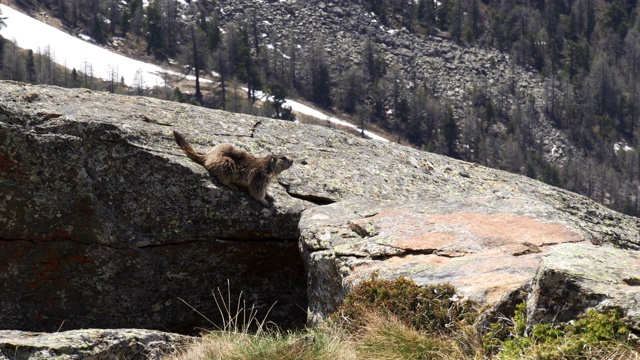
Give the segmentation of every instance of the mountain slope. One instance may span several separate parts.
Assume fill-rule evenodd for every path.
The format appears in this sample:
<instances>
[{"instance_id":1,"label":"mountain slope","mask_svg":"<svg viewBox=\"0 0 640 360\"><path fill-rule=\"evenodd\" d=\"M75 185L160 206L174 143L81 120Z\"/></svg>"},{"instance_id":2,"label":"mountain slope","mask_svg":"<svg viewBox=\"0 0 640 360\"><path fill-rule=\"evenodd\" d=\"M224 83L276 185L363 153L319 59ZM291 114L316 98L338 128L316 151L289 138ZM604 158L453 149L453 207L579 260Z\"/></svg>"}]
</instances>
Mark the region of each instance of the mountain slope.
<instances>
[{"instance_id":1,"label":"mountain slope","mask_svg":"<svg viewBox=\"0 0 640 360\"><path fill-rule=\"evenodd\" d=\"M268 115L269 106L257 111L227 89L237 87L236 83L249 83L249 89L272 91L272 84L283 84L288 94L303 97L325 108L348 114L361 125L383 129L398 140L416 147L523 174L584 194L613 208L633 214L637 213L636 196L640 178L634 133L635 95L619 75L623 61L614 62L608 53L597 52L607 41L618 46L607 34L616 29L615 4L582 0L569 4L559 2L547 5L517 1L444 1L430 14L419 12L426 3L418 0L414 9L402 1L374 2L355 0L299 1L247 1L243 0L186 2L155 0L144 6L139 0L117 3L107 1L79 6L33 1L26 8L44 9L68 27L77 26L107 43L118 36L140 54L149 53L161 59L174 58L191 66L192 73L213 70L222 75L221 83L199 89L187 88L193 98L209 106ZM627 38L634 34L635 2L623 9ZM80 21L78 14L90 14L91 6L102 22ZM162 15L155 33L152 20L153 14ZM588 9L596 10L591 20ZM553 48L566 43L562 49Z\"/></svg>"}]
</instances>

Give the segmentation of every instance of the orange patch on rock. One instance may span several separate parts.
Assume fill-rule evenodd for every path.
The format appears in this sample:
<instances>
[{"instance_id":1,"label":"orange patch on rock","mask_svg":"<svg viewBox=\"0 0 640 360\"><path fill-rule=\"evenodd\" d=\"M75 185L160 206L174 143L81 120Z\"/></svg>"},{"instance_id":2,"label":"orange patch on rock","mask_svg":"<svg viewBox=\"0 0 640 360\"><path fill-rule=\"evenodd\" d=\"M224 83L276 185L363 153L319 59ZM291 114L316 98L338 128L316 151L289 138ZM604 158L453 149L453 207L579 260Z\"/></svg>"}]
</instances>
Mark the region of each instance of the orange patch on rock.
<instances>
[{"instance_id":1,"label":"orange patch on rock","mask_svg":"<svg viewBox=\"0 0 640 360\"><path fill-rule=\"evenodd\" d=\"M363 278L373 271L379 271L384 278L394 278L401 275L414 279L420 285L435 284L446 282L453 284L461 293L485 304L494 304L504 295L517 289L533 278L542 258L543 246L584 240L581 234L562 223L546 222L543 214L529 216L507 212L485 213L464 211L445 213L421 213L414 207L385 208L374 216L357 220L359 224L375 230L374 241L407 251L401 256L392 256L379 261L375 260L363 262L354 267L351 276Z\"/></svg>"},{"instance_id":2,"label":"orange patch on rock","mask_svg":"<svg viewBox=\"0 0 640 360\"><path fill-rule=\"evenodd\" d=\"M399 248L417 250L440 249L447 246L472 242L485 249L496 248L500 247L515 254L524 253L532 246L537 246L582 241L582 236L561 224L546 223L527 216L517 215L506 213L486 214L480 213L464 213L419 215L406 213L402 210L392 209L367 220L374 221L381 233L393 234L393 244Z\"/></svg>"},{"instance_id":3,"label":"orange patch on rock","mask_svg":"<svg viewBox=\"0 0 640 360\"><path fill-rule=\"evenodd\" d=\"M582 239L580 235L561 224L553 224L541 222L530 217L505 213L490 214L470 213L453 214L433 215L429 217L430 221L443 225L470 231L477 237L483 239L487 245L494 243L522 243L526 242L536 245L545 245L581 241Z\"/></svg>"},{"instance_id":4,"label":"orange patch on rock","mask_svg":"<svg viewBox=\"0 0 640 360\"><path fill-rule=\"evenodd\" d=\"M55 253L48 253L40 255L37 259L33 277L25 284L30 289L37 289L41 284L54 282L61 283L60 288L64 288L69 280L62 275L66 269L77 269L83 266L91 266L95 265L94 261L86 256L82 253L76 253L65 256L60 256Z\"/></svg>"}]
</instances>

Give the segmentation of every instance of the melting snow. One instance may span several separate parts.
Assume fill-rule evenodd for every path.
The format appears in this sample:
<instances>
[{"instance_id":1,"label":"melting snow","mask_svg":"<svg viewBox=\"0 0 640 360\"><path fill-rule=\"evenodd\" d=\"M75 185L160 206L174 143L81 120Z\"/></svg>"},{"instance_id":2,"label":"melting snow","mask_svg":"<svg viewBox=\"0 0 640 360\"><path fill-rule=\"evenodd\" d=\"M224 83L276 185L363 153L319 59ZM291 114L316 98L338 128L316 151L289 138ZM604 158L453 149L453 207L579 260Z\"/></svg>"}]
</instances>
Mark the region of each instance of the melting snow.
<instances>
[{"instance_id":1,"label":"melting snow","mask_svg":"<svg viewBox=\"0 0 640 360\"><path fill-rule=\"evenodd\" d=\"M298 113L304 114L318 119L325 120L331 123L337 124L354 129L361 132L361 128L346 121L333 117L327 115L315 109L309 107L300 103L290 100L286 100L284 106L291 106L292 110ZM364 133L369 137L375 140L387 142L388 140L374 133L365 130ZM266 100L268 97L266 94L260 91L256 91L256 96L262 100ZM248 89L242 89L246 91Z\"/></svg>"},{"instance_id":2,"label":"melting snow","mask_svg":"<svg viewBox=\"0 0 640 360\"><path fill-rule=\"evenodd\" d=\"M118 80L121 76L127 85L131 86L136 85L134 79L139 72L143 77L144 87L164 86L163 73L178 74L155 65L146 63L123 56L82 40L41 22L0 3L0 9L5 20L6 26L0 30L0 35L15 42L19 47L33 50L37 52L48 48L52 49L52 60L57 63L68 68L75 68L81 71L87 67L92 68L92 75L107 80L113 71L117 72ZM297 102L288 99L285 104L289 106L296 112L362 131L357 126L340 119L326 115L319 111ZM365 134L373 139L381 141L388 141L384 138L365 130ZM259 91L256 95L263 99L267 96ZM88 36L80 35L85 39L91 40ZM195 80L191 75L188 79ZM210 81L202 78L201 81ZM145 5L149 1L144 1Z\"/></svg>"},{"instance_id":3,"label":"melting snow","mask_svg":"<svg viewBox=\"0 0 640 360\"><path fill-rule=\"evenodd\" d=\"M615 143L614 146L614 151L615 151L623 150L627 152L633 150L633 148L625 144L624 145L621 143Z\"/></svg>"},{"instance_id":4,"label":"melting snow","mask_svg":"<svg viewBox=\"0 0 640 360\"><path fill-rule=\"evenodd\" d=\"M0 30L0 35L15 42L20 47L38 52L48 47L54 50L53 61L63 66L81 71L85 68L87 62L91 63L93 76L101 78L108 79L110 74L114 69L118 74L118 78L123 77L126 85L135 85L134 78L137 71L141 73L146 86L164 85L161 75L166 70L154 65L131 59L84 41L43 23L4 5L0 5L7 26Z\"/></svg>"}]
</instances>

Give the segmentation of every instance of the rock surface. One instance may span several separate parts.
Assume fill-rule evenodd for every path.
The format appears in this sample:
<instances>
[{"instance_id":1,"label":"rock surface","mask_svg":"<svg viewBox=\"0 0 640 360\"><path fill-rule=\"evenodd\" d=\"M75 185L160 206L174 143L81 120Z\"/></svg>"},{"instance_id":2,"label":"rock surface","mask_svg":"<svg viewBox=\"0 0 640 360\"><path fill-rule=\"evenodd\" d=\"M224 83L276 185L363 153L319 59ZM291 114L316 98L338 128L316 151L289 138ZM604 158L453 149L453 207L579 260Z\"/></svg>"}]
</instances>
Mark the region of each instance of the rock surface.
<instances>
[{"instance_id":1,"label":"rock surface","mask_svg":"<svg viewBox=\"0 0 640 360\"><path fill-rule=\"evenodd\" d=\"M412 278L419 286L448 282L453 284L461 295L504 312L523 289L529 295L530 322L569 321L589 307L618 307L639 333L640 279L640 252L596 245L602 233L595 231L573 214L559 210L551 203L525 193L495 196L435 197L408 202L351 200L305 210L300 223L301 246L309 278L309 321L316 322L334 312L354 286L376 272L380 278L392 279L401 276ZM608 229L612 232L617 231L615 225Z\"/></svg>"},{"instance_id":2,"label":"rock surface","mask_svg":"<svg viewBox=\"0 0 640 360\"><path fill-rule=\"evenodd\" d=\"M542 322L562 322L571 320L589 308L605 310L613 308L619 309L635 331L640 336L640 253L627 251L607 246L588 246L591 244L565 244L551 248L545 255L535 277L527 304L527 321L531 324Z\"/></svg>"},{"instance_id":3,"label":"rock surface","mask_svg":"<svg viewBox=\"0 0 640 360\"><path fill-rule=\"evenodd\" d=\"M182 104L73 89L0 82L0 247L0 329L43 331L97 327L139 327L188 333L199 327L211 327L192 307L215 321L218 313L212 292L231 283L232 299L242 290L248 305L255 304L263 316L275 302L268 319L283 325L301 325L306 318L307 296L314 302L309 306L320 317L339 301L350 284L343 282L353 267L372 271L380 263L396 273L419 274L418 281L445 281L442 270L416 262L425 259L453 264L477 261L486 279L512 279L498 286L475 281L466 273L451 271L453 278L471 296L490 302L535 274L535 263L552 243L583 240L634 251L640 249L639 220L612 211L585 198L530 179L394 144L365 140L331 129L210 110ZM200 166L187 159L172 139L172 130L180 131L199 151L225 140L257 155L279 152L294 154L294 165L269 187L275 203L267 209L244 193L221 186ZM517 268L502 271L494 264L507 260ZM436 237L436 243L425 244L420 237L423 232ZM298 248L299 230L303 236L303 261ZM478 255L483 252L496 257L493 263ZM308 296L305 264L310 274ZM369 220L384 231L369 228ZM336 277L316 275L324 270ZM464 244L462 238L481 239ZM520 227L506 227L507 220ZM434 227L421 223L428 218Z\"/></svg>"},{"instance_id":4,"label":"rock surface","mask_svg":"<svg viewBox=\"0 0 640 360\"><path fill-rule=\"evenodd\" d=\"M346 201L305 211L300 223L302 248L309 275L309 307L312 320L323 318L334 311L354 285L367 278L375 271L382 278L410 277L420 285L450 282L465 296L485 304L494 304L505 294L520 288L533 279L546 247L565 242L577 242L592 237L589 233L575 226L570 217L539 201L522 196L505 198L494 196L450 199L442 198L428 198L407 203Z\"/></svg>"},{"instance_id":5,"label":"rock surface","mask_svg":"<svg viewBox=\"0 0 640 360\"><path fill-rule=\"evenodd\" d=\"M130 329L109 330L91 329L49 333L41 333L0 330L0 359L20 360L24 359L35 360L55 359L62 360L98 360L102 359L153 360L160 359L195 340L187 336L150 330Z\"/></svg>"},{"instance_id":6,"label":"rock surface","mask_svg":"<svg viewBox=\"0 0 640 360\"><path fill-rule=\"evenodd\" d=\"M283 150L284 142L272 134L281 128L277 122L149 99L119 96L79 89L73 90L1 82L0 87L0 245L3 250L0 254L0 328L13 330L54 331L63 323L67 329L99 327L139 327L189 333L211 325L178 298L214 320L218 312L212 293L219 286L226 296L228 279L234 300L241 291L248 305L255 304L262 317L275 302L269 318L285 326L304 323L306 303L305 274L297 246L297 225L300 213L309 203L288 196L277 183L270 189L276 205L266 208L246 194L217 184L202 167L188 160L172 139L172 130L176 129L186 136L197 149L203 150L225 139L257 154Z\"/></svg>"}]
</instances>

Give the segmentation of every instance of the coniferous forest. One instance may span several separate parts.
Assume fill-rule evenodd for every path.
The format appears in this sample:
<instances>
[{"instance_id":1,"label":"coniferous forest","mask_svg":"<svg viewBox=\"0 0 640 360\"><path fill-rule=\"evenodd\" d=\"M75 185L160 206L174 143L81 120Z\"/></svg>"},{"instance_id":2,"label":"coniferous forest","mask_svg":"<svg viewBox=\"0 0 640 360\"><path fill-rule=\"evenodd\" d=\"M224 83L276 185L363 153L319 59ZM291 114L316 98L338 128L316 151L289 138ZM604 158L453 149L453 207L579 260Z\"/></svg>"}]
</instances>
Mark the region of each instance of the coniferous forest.
<instances>
[{"instance_id":1,"label":"coniferous forest","mask_svg":"<svg viewBox=\"0 0 640 360\"><path fill-rule=\"evenodd\" d=\"M215 79L215 83L185 84L177 81L161 89L145 89L143 85L126 87L116 73L106 81L93 76L91 69L65 69L52 63L50 48L36 53L19 49L8 39L0 40L0 78L157 97L209 107L292 120L295 116L284 100L293 96L387 134L389 140L524 175L586 195L612 208L633 215L639 214L640 156L639 144L640 128L640 36L639 5L637 0L388 0L341 0L339 4L352 3L375 15L377 22L386 28L400 30L425 38L444 38L464 49L478 48L502 51L514 63L547 84L545 106L535 106L528 95L507 88L491 93L476 89L468 93L462 109L441 93L389 63L374 41L353 44L363 55L355 62L328 53L319 41L284 41L277 44L262 44L255 16L232 22L220 15L222 1L137 0L14 0L13 5L28 13L45 12L67 31L89 35L96 43L109 47L118 42L118 50L128 55L174 68L187 74ZM537 124L544 118L567 139L561 149L565 156L546 156ZM272 94L274 100L261 107L255 106L255 89ZM504 97L516 98L516 105L504 106Z\"/></svg>"}]
</instances>

